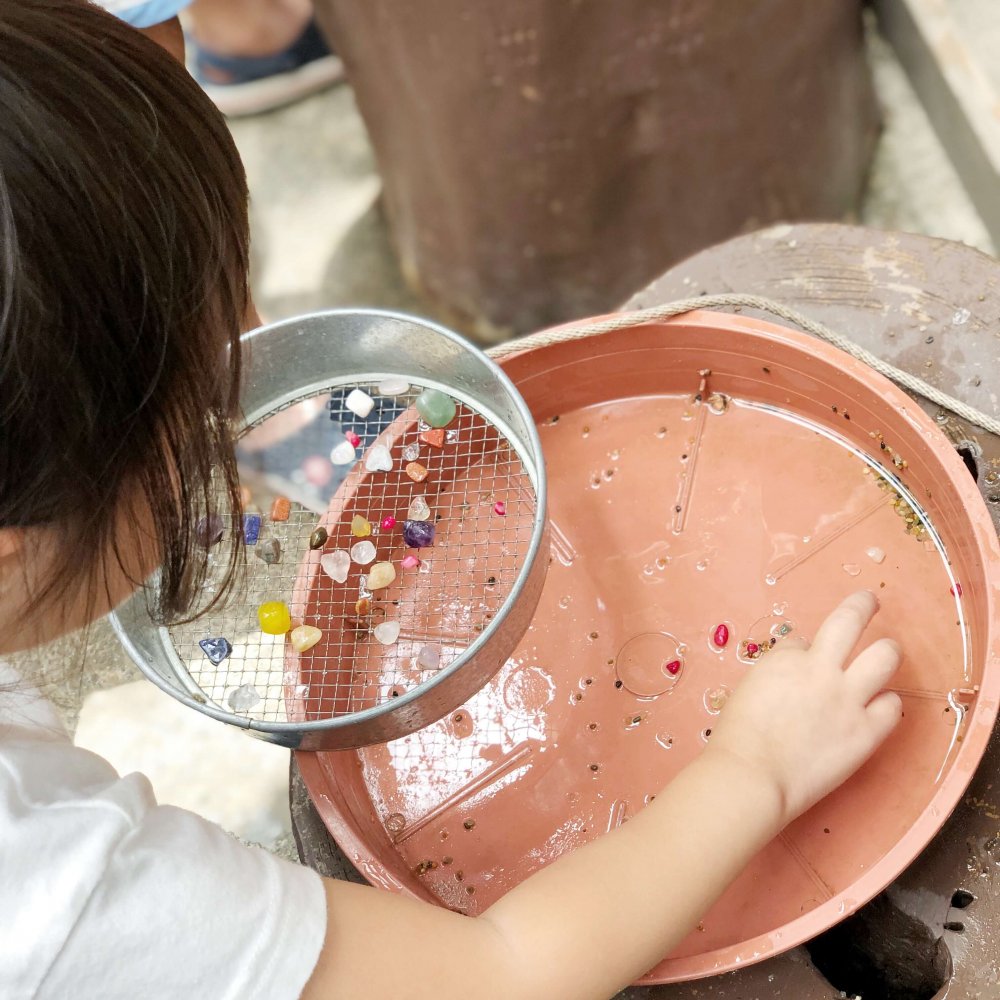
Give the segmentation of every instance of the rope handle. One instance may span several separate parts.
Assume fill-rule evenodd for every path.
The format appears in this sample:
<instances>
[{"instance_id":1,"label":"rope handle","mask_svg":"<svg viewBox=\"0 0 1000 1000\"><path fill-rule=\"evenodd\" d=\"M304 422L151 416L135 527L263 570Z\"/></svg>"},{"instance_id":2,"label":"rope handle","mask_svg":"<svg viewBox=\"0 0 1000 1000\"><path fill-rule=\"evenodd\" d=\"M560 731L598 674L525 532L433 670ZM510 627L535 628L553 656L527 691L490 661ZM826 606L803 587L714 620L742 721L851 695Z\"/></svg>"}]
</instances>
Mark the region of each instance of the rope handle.
<instances>
[{"instance_id":1,"label":"rope handle","mask_svg":"<svg viewBox=\"0 0 1000 1000\"><path fill-rule=\"evenodd\" d=\"M599 320L576 323L551 331L543 331L497 345L488 351L491 358L500 359L527 350L599 335L663 320L698 309L745 307L765 312L786 320L832 344L880 373L908 391L922 396L966 421L1000 437L1000 420L990 416L878 357L866 349L820 323L777 301L761 296L737 293L722 293L678 300L661 306L615 314Z\"/></svg>"}]
</instances>

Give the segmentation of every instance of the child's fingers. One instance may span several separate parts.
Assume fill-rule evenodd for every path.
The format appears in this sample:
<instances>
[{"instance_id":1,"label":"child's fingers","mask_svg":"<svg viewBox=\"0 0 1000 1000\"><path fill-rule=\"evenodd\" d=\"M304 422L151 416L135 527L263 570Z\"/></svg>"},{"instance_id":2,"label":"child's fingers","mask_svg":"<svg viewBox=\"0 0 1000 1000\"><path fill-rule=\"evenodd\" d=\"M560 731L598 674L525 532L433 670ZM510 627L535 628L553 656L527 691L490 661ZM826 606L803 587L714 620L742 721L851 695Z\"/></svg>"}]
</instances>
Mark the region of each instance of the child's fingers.
<instances>
[{"instance_id":1,"label":"child's fingers","mask_svg":"<svg viewBox=\"0 0 1000 1000\"><path fill-rule=\"evenodd\" d=\"M845 675L850 688L861 704L866 704L884 688L897 669L901 659L901 649L893 639L883 638L871 644L858 655L845 671Z\"/></svg>"},{"instance_id":2,"label":"child's fingers","mask_svg":"<svg viewBox=\"0 0 1000 1000\"><path fill-rule=\"evenodd\" d=\"M878 609L878 602L874 594L869 591L858 591L846 598L827 618L820 627L812 643L812 653L841 668L845 661Z\"/></svg>"},{"instance_id":3,"label":"child's fingers","mask_svg":"<svg viewBox=\"0 0 1000 1000\"><path fill-rule=\"evenodd\" d=\"M902 717L903 705L899 695L893 692L883 692L871 701L867 707L866 712L877 744L882 742L894 729Z\"/></svg>"}]
</instances>

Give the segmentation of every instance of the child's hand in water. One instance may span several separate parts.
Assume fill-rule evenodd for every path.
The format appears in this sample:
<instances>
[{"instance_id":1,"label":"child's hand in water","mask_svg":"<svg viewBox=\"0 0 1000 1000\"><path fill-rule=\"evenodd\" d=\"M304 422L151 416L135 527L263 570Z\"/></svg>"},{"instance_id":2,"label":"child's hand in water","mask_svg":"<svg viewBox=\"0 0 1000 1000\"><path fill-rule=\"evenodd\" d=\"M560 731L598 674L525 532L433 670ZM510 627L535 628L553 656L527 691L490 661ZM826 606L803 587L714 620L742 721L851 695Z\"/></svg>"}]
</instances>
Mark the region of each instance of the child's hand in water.
<instances>
[{"instance_id":1,"label":"child's hand in water","mask_svg":"<svg viewBox=\"0 0 1000 1000\"><path fill-rule=\"evenodd\" d=\"M901 720L902 704L897 694L882 691L900 664L900 648L892 639L880 639L863 649L851 662L848 658L879 606L875 595L863 590L848 597L823 623L811 644L791 636L781 641L781 646L757 663L730 698L713 733L710 750L737 757L775 785L780 795L785 822L791 821L840 784L866 760Z\"/></svg>"}]
</instances>

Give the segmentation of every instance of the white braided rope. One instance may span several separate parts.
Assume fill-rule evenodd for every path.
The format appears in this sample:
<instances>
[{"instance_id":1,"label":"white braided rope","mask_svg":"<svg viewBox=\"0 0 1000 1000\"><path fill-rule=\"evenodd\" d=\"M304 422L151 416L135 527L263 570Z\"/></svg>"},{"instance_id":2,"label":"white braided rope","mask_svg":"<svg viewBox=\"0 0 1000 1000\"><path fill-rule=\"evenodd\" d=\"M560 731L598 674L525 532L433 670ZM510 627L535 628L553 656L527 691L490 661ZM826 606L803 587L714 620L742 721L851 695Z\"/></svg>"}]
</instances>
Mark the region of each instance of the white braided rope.
<instances>
[{"instance_id":1,"label":"white braided rope","mask_svg":"<svg viewBox=\"0 0 1000 1000\"><path fill-rule=\"evenodd\" d=\"M861 361L910 392L920 395L968 422L1000 437L1000 421L939 390L925 381L883 360L837 332L781 303L765 297L738 293L724 293L680 300L647 309L615 314L603 319L570 324L552 331L544 331L497 345L487 352L496 360L527 350L603 334L663 320L698 309L743 307L759 310L782 318L823 339Z\"/></svg>"}]
</instances>

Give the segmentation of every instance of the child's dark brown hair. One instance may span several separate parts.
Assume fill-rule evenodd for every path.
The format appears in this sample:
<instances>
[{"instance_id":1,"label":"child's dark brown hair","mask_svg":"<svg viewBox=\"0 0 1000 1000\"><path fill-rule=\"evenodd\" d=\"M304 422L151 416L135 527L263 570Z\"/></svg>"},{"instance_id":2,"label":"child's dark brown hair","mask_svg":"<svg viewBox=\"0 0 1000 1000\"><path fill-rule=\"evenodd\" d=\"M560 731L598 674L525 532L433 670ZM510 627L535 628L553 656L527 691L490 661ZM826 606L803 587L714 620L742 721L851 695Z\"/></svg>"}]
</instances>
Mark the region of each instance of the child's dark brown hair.
<instances>
[{"instance_id":1,"label":"child's dark brown hair","mask_svg":"<svg viewBox=\"0 0 1000 1000\"><path fill-rule=\"evenodd\" d=\"M103 559L123 559L121 524L152 524L161 572L159 612L164 619L184 615L201 581L205 559L196 537L196 522L222 483L234 511L240 508L230 425L237 403L240 368L239 333L247 309L248 235L246 180L226 123L179 64L141 34L84 0L4 0L0 5L0 528L50 527L57 533L59 562L30 596L32 607L103 578ZM227 550L231 568L239 557L237 536Z\"/></svg>"}]
</instances>

